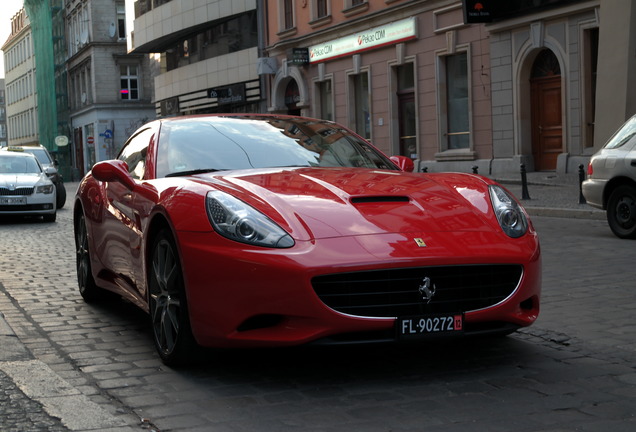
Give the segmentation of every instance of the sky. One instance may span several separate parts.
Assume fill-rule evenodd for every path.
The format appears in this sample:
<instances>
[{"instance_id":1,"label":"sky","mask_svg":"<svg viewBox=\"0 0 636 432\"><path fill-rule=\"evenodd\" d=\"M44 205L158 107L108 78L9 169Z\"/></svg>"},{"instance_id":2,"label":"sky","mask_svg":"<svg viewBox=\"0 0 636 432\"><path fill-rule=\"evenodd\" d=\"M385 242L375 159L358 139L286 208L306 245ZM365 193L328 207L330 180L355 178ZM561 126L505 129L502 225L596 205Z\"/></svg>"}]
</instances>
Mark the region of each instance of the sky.
<instances>
[{"instance_id":1,"label":"sky","mask_svg":"<svg viewBox=\"0 0 636 432\"><path fill-rule=\"evenodd\" d=\"M23 7L23 0L0 0L0 48L6 42L11 32L11 18ZM4 54L0 58L0 79L5 77L4 68Z\"/></svg>"}]
</instances>

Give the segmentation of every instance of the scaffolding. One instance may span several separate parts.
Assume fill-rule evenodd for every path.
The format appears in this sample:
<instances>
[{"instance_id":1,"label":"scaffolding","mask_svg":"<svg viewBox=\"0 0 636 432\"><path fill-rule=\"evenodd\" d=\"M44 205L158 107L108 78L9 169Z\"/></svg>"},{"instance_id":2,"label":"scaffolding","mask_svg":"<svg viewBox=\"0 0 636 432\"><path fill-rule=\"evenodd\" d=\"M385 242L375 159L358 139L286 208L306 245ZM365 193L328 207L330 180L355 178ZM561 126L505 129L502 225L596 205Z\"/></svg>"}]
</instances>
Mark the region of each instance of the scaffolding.
<instances>
[{"instance_id":1,"label":"scaffolding","mask_svg":"<svg viewBox=\"0 0 636 432\"><path fill-rule=\"evenodd\" d=\"M52 153L59 163L58 170L66 179L71 179L72 158L70 145L59 147L56 142L56 136L70 136L68 100L65 62L66 54L63 0L24 0L24 6L30 19L35 57L38 113L38 130L41 143Z\"/></svg>"}]
</instances>

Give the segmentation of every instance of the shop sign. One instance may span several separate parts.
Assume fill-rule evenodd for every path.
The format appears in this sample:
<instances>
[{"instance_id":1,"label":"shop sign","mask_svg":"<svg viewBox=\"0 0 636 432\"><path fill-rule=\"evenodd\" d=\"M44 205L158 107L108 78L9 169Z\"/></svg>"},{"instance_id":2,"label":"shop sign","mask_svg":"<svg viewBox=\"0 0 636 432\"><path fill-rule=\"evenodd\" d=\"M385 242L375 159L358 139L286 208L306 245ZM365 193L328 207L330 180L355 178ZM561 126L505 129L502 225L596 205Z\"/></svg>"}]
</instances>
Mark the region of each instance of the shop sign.
<instances>
[{"instance_id":1,"label":"shop sign","mask_svg":"<svg viewBox=\"0 0 636 432\"><path fill-rule=\"evenodd\" d=\"M245 93L245 85L246 84L242 83L226 86L208 89L208 98L216 98L219 105L229 104L234 103L241 103L245 102L246 98Z\"/></svg>"},{"instance_id":2,"label":"shop sign","mask_svg":"<svg viewBox=\"0 0 636 432\"><path fill-rule=\"evenodd\" d=\"M309 63L309 48L292 48L288 55L287 60L287 64L290 65L301 66Z\"/></svg>"},{"instance_id":3,"label":"shop sign","mask_svg":"<svg viewBox=\"0 0 636 432\"><path fill-rule=\"evenodd\" d=\"M417 38L417 21L415 17L405 19L395 22L327 42L309 47L309 63L315 63L348 55L372 49Z\"/></svg>"},{"instance_id":4,"label":"shop sign","mask_svg":"<svg viewBox=\"0 0 636 432\"><path fill-rule=\"evenodd\" d=\"M493 3L489 0L463 0L464 24L473 23L488 23L492 21L493 15Z\"/></svg>"}]
</instances>

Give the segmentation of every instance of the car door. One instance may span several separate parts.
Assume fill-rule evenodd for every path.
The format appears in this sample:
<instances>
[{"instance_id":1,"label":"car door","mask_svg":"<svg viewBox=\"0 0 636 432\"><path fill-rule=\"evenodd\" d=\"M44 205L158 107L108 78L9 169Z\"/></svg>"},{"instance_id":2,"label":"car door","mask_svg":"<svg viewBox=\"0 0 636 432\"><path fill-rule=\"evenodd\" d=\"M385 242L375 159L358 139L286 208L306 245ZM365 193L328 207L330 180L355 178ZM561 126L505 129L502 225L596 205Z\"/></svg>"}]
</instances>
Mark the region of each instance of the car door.
<instances>
[{"instance_id":1,"label":"car door","mask_svg":"<svg viewBox=\"0 0 636 432\"><path fill-rule=\"evenodd\" d=\"M104 237L102 245L104 252L105 266L111 270L118 284L130 291L133 296L137 297L139 292L137 286L138 282L137 269L143 265L141 258L142 220L136 204L137 187L132 191L119 182L107 182L104 186L107 203L104 209L103 228ZM150 141L154 133L152 129L148 128L141 131L131 138L122 150L118 158L127 163L129 174L140 184L145 174L146 155Z\"/></svg>"}]
</instances>

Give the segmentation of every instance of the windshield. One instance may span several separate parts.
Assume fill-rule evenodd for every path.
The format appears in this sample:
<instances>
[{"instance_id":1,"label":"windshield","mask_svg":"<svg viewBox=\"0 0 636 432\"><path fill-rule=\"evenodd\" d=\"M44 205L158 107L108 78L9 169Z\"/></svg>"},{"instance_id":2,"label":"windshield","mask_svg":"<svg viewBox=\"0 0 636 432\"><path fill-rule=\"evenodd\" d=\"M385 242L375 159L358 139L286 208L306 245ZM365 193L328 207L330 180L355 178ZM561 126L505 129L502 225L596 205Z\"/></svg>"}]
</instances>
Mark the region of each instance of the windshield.
<instances>
[{"instance_id":1,"label":"windshield","mask_svg":"<svg viewBox=\"0 0 636 432\"><path fill-rule=\"evenodd\" d=\"M24 151L32 154L38 159L40 163L46 165L50 165L53 163L49 156L48 152L40 148L36 148L30 149L25 148L25 150Z\"/></svg>"},{"instance_id":2,"label":"windshield","mask_svg":"<svg viewBox=\"0 0 636 432\"><path fill-rule=\"evenodd\" d=\"M607 149L614 149L619 148L630 142L636 133L636 116L633 116L621 127L607 143L604 148Z\"/></svg>"},{"instance_id":3,"label":"windshield","mask_svg":"<svg viewBox=\"0 0 636 432\"><path fill-rule=\"evenodd\" d=\"M37 162L33 157L5 156L0 158L0 174L23 174L40 173L41 170Z\"/></svg>"},{"instance_id":4,"label":"windshield","mask_svg":"<svg viewBox=\"0 0 636 432\"><path fill-rule=\"evenodd\" d=\"M355 167L396 170L395 166L382 154L362 140L333 123L307 119L269 118L264 119L246 118L209 117L205 118L163 122L160 134L157 161L157 177L220 170L280 167Z\"/></svg>"}]
</instances>

